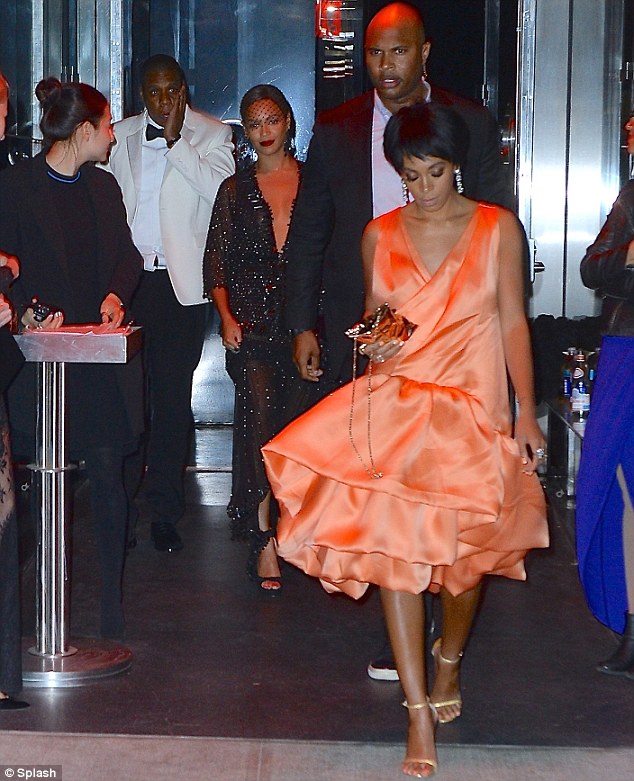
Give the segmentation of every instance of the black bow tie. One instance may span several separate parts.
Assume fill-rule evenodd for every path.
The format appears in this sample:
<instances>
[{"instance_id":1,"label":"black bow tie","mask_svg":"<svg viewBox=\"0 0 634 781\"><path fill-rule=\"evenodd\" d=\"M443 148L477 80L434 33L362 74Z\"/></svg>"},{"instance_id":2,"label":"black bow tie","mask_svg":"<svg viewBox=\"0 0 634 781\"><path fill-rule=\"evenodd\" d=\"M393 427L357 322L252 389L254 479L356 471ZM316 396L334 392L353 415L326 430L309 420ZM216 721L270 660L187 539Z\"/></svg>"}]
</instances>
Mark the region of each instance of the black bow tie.
<instances>
[{"instance_id":1,"label":"black bow tie","mask_svg":"<svg viewBox=\"0 0 634 781\"><path fill-rule=\"evenodd\" d=\"M155 126L151 124L147 124L146 129L146 138L149 142L157 138L164 138L164 128Z\"/></svg>"}]
</instances>

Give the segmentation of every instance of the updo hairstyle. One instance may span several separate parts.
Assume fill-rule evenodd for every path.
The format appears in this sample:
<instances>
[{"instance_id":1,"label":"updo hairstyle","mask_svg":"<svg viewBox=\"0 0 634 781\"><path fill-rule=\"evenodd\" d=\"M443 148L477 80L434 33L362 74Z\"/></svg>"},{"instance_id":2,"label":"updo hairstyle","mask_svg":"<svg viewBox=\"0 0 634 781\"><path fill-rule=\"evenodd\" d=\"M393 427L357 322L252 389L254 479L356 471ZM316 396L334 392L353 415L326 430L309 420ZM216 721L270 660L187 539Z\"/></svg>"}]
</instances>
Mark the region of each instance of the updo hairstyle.
<instances>
[{"instance_id":1,"label":"updo hairstyle","mask_svg":"<svg viewBox=\"0 0 634 781\"><path fill-rule=\"evenodd\" d=\"M35 89L35 93L41 105L43 114L40 124L40 128L45 139L49 144L69 139L78 126L87 121L97 127L105 112L108 102L102 93L90 85L75 82L62 84L55 77L50 77L39 82Z\"/></svg>"},{"instance_id":2,"label":"updo hairstyle","mask_svg":"<svg viewBox=\"0 0 634 781\"><path fill-rule=\"evenodd\" d=\"M385 157L400 175L404 169L404 157L414 157L422 159L432 156L448 161L455 165L461 166L465 163L469 140L468 129L463 119L452 108L432 103L423 103L402 108L390 118L385 129L383 145Z\"/></svg>"}]
</instances>

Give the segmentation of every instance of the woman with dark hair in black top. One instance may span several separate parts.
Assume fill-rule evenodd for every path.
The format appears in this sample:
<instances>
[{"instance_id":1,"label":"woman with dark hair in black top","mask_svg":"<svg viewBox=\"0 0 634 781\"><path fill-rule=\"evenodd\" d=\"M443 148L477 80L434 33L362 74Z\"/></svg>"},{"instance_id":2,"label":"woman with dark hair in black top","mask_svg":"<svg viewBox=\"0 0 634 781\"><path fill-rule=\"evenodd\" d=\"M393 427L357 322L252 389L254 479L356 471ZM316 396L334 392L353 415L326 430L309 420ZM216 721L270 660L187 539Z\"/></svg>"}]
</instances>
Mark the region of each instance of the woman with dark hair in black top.
<instances>
[{"instance_id":1,"label":"woman with dark hair in black top","mask_svg":"<svg viewBox=\"0 0 634 781\"><path fill-rule=\"evenodd\" d=\"M130 237L120 190L113 176L89 164L106 160L113 139L110 108L104 96L91 86L79 83L63 84L52 78L40 82L35 90L43 110L41 126L46 148L37 157L0 173L0 247L20 258L21 273L10 294L22 327L56 329L65 322L79 324L101 322L106 329L119 327L142 271L142 261ZM135 359L129 365L69 364L66 376L66 404L69 411L69 451L72 459L84 459L89 479L102 573L101 636L119 639L124 635L121 582L123 570L128 505L123 483L123 457L136 448L142 425L142 379L140 363ZM34 445L35 406L33 366L27 365L13 382L8 396L15 453L30 456ZM35 319L32 302L34 296L55 308L41 323Z\"/></svg>"}]
</instances>

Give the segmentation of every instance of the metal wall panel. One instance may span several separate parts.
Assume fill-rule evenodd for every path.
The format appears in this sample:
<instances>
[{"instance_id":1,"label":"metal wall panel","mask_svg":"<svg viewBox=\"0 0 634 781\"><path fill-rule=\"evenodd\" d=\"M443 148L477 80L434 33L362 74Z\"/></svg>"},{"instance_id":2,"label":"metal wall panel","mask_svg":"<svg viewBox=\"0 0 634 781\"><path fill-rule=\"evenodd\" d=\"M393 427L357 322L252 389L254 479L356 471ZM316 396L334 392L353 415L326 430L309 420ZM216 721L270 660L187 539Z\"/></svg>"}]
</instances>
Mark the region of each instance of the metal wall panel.
<instances>
[{"instance_id":1,"label":"metal wall panel","mask_svg":"<svg viewBox=\"0 0 634 781\"><path fill-rule=\"evenodd\" d=\"M96 86L110 98L114 118L122 118L122 0L11 0L11 5L7 10L7 25L0 39L0 60L12 86L11 99L12 114L9 136L19 135L19 139L11 138L11 157L16 160L20 154L35 154L41 149L39 128L40 108L33 90L38 81L47 76L54 76L63 81L77 79Z\"/></svg>"},{"instance_id":2,"label":"metal wall panel","mask_svg":"<svg viewBox=\"0 0 634 781\"><path fill-rule=\"evenodd\" d=\"M607 12L620 3L598 3L594 0L575 0L570 53L571 66L567 206L567 216L563 297L566 316L571 317L595 313L599 301L593 292L584 287L580 277L579 265L587 247L595 238L606 214L619 189L620 103L620 83L618 70L608 64L619 58L620 47L610 51L614 43L609 37L615 35L615 27Z\"/></svg>"},{"instance_id":3,"label":"metal wall panel","mask_svg":"<svg viewBox=\"0 0 634 781\"><path fill-rule=\"evenodd\" d=\"M519 215L536 250L535 259L544 265L544 271L536 276L531 304L531 315L546 313L571 317L594 314L597 308L596 296L582 285L579 274L579 264L587 246L595 237L619 186L620 81L619 74L622 46L623 0L600 4L594 0L519 0L518 92L517 97L517 187Z\"/></svg>"},{"instance_id":4,"label":"metal wall panel","mask_svg":"<svg viewBox=\"0 0 634 781\"><path fill-rule=\"evenodd\" d=\"M103 29L109 17L109 0L77 0L75 25L78 34L75 47L76 55L76 64L79 80L92 85L97 86L97 69L96 64L98 51L103 48L102 56L107 56L108 42L108 36L104 40ZM107 87L105 91L99 85L97 88L109 96L110 89L109 77L106 81Z\"/></svg>"},{"instance_id":5,"label":"metal wall panel","mask_svg":"<svg viewBox=\"0 0 634 781\"><path fill-rule=\"evenodd\" d=\"M536 276L533 288L532 306L534 314L543 313L562 314L563 251L565 236L567 127L566 119L568 63L567 58L569 32L568 0L552 0L542 3L536 0L523 3L523 48L519 65L520 81L518 123L518 160L519 168L518 191L519 216L536 247L536 259L544 264L545 270Z\"/></svg>"},{"instance_id":6,"label":"metal wall panel","mask_svg":"<svg viewBox=\"0 0 634 781\"><path fill-rule=\"evenodd\" d=\"M186 72L194 106L222 119L238 118L240 99L249 87L261 82L274 83L285 93L295 111L298 128L298 148L302 151L307 148L314 115L314 78L315 56L314 29L314 5L306 0L269 0L265 3L252 0L168 0L147 6L146 0L126 0L128 16L146 18L148 29L132 28L131 59L124 64L135 68L148 55L163 52L176 57Z\"/></svg>"},{"instance_id":7,"label":"metal wall panel","mask_svg":"<svg viewBox=\"0 0 634 781\"><path fill-rule=\"evenodd\" d=\"M315 48L313 6L302 0L270 0L264 4L250 0L238 0L236 7L238 39L237 98L233 116L238 117L237 110L241 96L251 87L259 83L272 83L281 89L293 107L298 128L297 147L303 151L307 148L314 117Z\"/></svg>"},{"instance_id":8,"label":"metal wall panel","mask_svg":"<svg viewBox=\"0 0 634 781\"><path fill-rule=\"evenodd\" d=\"M42 135L39 126L40 112L39 103L34 93L34 88L38 81L44 75L45 58L45 41L44 37L45 23L43 4L33 0L32 7L31 50L31 80L28 105L30 106L26 130L35 139L41 139ZM34 141L31 151L32 156L40 150Z\"/></svg>"},{"instance_id":9,"label":"metal wall panel","mask_svg":"<svg viewBox=\"0 0 634 781\"><path fill-rule=\"evenodd\" d=\"M110 0L109 37L109 56L104 63L98 59L97 81L101 81L101 73L104 72L108 74L110 85L110 99L112 115L115 121L123 118L124 94L124 85L123 80L124 76L123 15L123 0Z\"/></svg>"},{"instance_id":10,"label":"metal wall panel","mask_svg":"<svg viewBox=\"0 0 634 781\"><path fill-rule=\"evenodd\" d=\"M122 36L123 0L77 0L77 70L81 81L95 86L107 96L110 102L113 118L117 120L123 118L123 65Z\"/></svg>"},{"instance_id":11,"label":"metal wall panel","mask_svg":"<svg viewBox=\"0 0 634 781\"><path fill-rule=\"evenodd\" d=\"M34 86L41 77L52 76L64 79L68 77L64 70L63 46L66 40L67 30L64 18L67 4L66 0L47 0L43 2L36 0L32 0L34 25L33 36L34 52L39 46L43 47L40 60L42 67L41 71L33 70Z\"/></svg>"}]
</instances>

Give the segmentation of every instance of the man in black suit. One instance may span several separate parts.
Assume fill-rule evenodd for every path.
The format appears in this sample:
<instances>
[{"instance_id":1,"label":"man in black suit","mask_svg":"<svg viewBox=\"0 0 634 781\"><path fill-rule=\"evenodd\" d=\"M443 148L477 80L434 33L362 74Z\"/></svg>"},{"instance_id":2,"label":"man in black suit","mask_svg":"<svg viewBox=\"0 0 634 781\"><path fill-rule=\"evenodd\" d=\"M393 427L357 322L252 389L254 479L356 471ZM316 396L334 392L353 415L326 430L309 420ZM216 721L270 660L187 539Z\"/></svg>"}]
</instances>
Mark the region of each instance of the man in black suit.
<instances>
[{"instance_id":1,"label":"man in black suit","mask_svg":"<svg viewBox=\"0 0 634 781\"><path fill-rule=\"evenodd\" d=\"M498 131L492 116L481 106L429 84L425 68L432 44L426 40L421 13L408 3L398 2L387 5L370 20L365 37L365 61L374 89L318 116L303 171L302 183L293 214L287 254L287 323L293 335L293 358L302 379L319 384L315 399L351 379L352 343L343 332L361 318L365 304L360 243L365 225L373 218L402 205L409 196L399 177L383 157L383 131L390 116L404 106L428 100L450 106L460 114L469 129L470 141L462 178L465 196L512 207L513 197L505 182L499 154ZM369 676L381 680L399 680L387 642L383 653L367 667Z\"/></svg>"},{"instance_id":2,"label":"man in black suit","mask_svg":"<svg viewBox=\"0 0 634 781\"><path fill-rule=\"evenodd\" d=\"M431 45L425 38L423 21L417 9L399 1L383 8L370 20L365 37L365 61L374 89L317 116L291 225L288 249L288 286L287 323L294 337L294 360L302 379L321 383L323 395L351 378L351 343L343 332L362 317L364 296L360 242L363 229L372 218L404 204L405 195L400 178L383 157L382 145L383 130L390 115L404 106L429 100L453 107L462 117L470 130L470 146L462 175L466 196L512 207L512 194L505 184L499 153L497 126L489 113L481 106L427 83L425 68Z\"/></svg>"}]
</instances>

